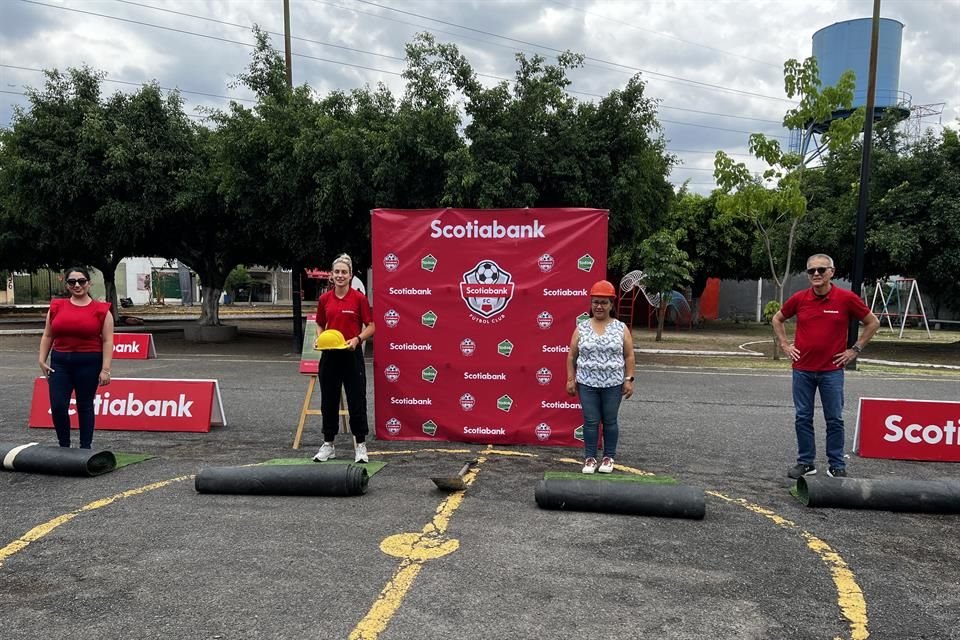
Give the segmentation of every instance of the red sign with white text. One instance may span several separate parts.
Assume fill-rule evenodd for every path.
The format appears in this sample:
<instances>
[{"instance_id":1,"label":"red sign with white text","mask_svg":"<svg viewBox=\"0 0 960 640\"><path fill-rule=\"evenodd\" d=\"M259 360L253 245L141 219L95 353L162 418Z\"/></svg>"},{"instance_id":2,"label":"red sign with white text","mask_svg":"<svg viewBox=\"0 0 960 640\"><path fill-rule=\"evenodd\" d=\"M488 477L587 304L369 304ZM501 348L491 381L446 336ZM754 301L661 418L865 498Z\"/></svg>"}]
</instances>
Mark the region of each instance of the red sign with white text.
<instances>
[{"instance_id":1,"label":"red sign with white text","mask_svg":"<svg viewBox=\"0 0 960 640\"><path fill-rule=\"evenodd\" d=\"M377 328L374 343L375 422L377 438L578 446L582 440L582 413L578 398L565 394L566 358L577 319L588 317L590 284L606 278L608 213L597 208L477 210L459 209L409 210L376 209L372 212L374 317Z\"/></svg>"},{"instance_id":2,"label":"red sign with white text","mask_svg":"<svg viewBox=\"0 0 960 640\"><path fill-rule=\"evenodd\" d=\"M115 430L209 432L211 426L226 426L218 380L148 379L117 378L107 386L99 387L94 402L96 429ZM40 377L35 380L29 420L29 427L52 428L47 378ZM70 419L72 428L77 428L75 400L71 399Z\"/></svg>"},{"instance_id":3,"label":"red sign with white text","mask_svg":"<svg viewBox=\"0 0 960 640\"><path fill-rule=\"evenodd\" d=\"M892 459L960 462L960 402L900 399L860 398L854 448L861 456Z\"/></svg>"},{"instance_id":4,"label":"red sign with white text","mask_svg":"<svg viewBox=\"0 0 960 640\"><path fill-rule=\"evenodd\" d=\"M157 357L155 345L152 334L134 333L114 333L113 359L148 359Z\"/></svg>"}]
</instances>

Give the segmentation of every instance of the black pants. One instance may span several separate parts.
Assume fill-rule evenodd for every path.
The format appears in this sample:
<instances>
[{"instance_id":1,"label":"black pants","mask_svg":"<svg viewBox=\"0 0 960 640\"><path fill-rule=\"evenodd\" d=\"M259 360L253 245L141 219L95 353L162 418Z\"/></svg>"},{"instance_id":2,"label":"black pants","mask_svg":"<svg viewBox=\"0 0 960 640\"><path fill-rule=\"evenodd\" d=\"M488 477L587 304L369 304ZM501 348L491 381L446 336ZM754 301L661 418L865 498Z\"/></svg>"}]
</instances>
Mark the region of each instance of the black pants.
<instances>
[{"instance_id":1,"label":"black pants","mask_svg":"<svg viewBox=\"0 0 960 640\"><path fill-rule=\"evenodd\" d=\"M71 395L75 390L76 400L76 411L78 419L80 448L91 449L94 430L94 401L99 383L99 376L102 366L102 353L94 352L84 353L51 351L50 367L55 370L47 376L52 419L60 447L69 447L71 439L69 414Z\"/></svg>"},{"instance_id":2,"label":"black pants","mask_svg":"<svg viewBox=\"0 0 960 640\"><path fill-rule=\"evenodd\" d=\"M369 430L367 419L365 365L362 349L351 350L329 350L324 352L321 358L319 369L319 381L321 392L322 429L325 442L333 442L339 430L339 415L341 388L345 389L350 428L358 444L364 442Z\"/></svg>"}]
</instances>

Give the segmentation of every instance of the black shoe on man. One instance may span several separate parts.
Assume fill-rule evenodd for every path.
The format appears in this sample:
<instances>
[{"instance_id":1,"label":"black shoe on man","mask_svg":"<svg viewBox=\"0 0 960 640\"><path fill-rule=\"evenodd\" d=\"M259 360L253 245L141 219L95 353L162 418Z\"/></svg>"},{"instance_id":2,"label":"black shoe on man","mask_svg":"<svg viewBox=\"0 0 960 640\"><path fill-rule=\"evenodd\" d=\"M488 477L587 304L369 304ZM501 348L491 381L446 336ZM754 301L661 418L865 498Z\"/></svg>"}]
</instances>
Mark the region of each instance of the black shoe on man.
<instances>
[{"instance_id":1,"label":"black shoe on man","mask_svg":"<svg viewBox=\"0 0 960 640\"><path fill-rule=\"evenodd\" d=\"M797 479L803 476L815 475L817 472L816 465L799 463L789 469L787 474L790 479Z\"/></svg>"}]
</instances>

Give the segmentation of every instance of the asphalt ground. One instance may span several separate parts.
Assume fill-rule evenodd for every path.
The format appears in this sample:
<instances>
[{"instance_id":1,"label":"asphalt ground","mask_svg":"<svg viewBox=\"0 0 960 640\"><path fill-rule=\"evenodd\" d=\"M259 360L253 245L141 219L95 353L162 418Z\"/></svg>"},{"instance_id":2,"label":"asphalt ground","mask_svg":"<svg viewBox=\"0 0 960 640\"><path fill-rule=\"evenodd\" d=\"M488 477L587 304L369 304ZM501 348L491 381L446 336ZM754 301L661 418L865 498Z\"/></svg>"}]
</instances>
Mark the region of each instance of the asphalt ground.
<instances>
[{"instance_id":1,"label":"asphalt ground","mask_svg":"<svg viewBox=\"0 0 960 640\"><path fill-rule=\"evenodd\" d=\"M619 463L707 490L707 517L694 521L538 510L533 487L546 470L577 470L580 450L520 446L500 449L454 443L370 442L371 458L388 462L362 498L287 498L196 494L191 476L203 466L243 464L294 455L311 456L320 442L319 424L311 417L301 450L290 450L307 382L298 372L288 336L246 333L230 345L187 345L177 333L157 333L158 360L114 362L114 377L216 378L220 382L228 425L205 434L98 431L95 447L155 454L158 458L85 480L2 471L0 480L0 636L6 640L45 638L331 638L436 639L467 635L477 638L832 638L960 639L960 517L805 508L791 496L785 472L795 455L788 373L638 365L637 394L622 406ZM0 335L0 441L55 440L51 431L26 428L38 337ZM846 378L848 446L852 441L857 396L958 399L960 378L851 374ZM960 478L960 465L852 458L850 475L873 478ZM468 490L446 501L428 478L452 475L473 455L482 458ZM420 534L420 543L403 551L404 534ZM350 455L349 436L339 436L339 455ZM822 418L818 416L818 445L822 448Z\"/></svg>"}]
</instances>

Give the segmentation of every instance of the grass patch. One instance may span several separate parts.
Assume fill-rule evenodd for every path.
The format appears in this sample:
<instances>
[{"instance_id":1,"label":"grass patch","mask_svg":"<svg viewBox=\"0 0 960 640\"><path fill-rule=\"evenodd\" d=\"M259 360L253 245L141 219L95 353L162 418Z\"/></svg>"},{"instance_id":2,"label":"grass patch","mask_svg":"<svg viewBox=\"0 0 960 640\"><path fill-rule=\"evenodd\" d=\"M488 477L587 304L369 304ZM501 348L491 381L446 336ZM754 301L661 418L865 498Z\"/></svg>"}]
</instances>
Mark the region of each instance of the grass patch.
<instances>
[{"instance_id":1,"label":"grass patch","mask_svg":"<svg viewBox=\"0 0 960 640\"><path fill-rule=\"evenodd\" d=\"M357 464L348 460L330 460L323 462L315 462L310 458L278 458L265 461L259 464L266 465L300 465L309 464L332 465ZM366 468L368 476L372 476L384 468L387 463L374 461L368 463L358 465Z\"/></svg>"},{"instance_id":2,"label":"grass patch","mask_svg":"<svg viewBox=\"0 0 960 640\"><path fill-rule=\"evenodd\" d=\"M653 484L677 484L677 480L673 477L667 476L628 474L584 474L580 472L566 472L548 471L544 473L544 480L572 479L570 480L587 480L617 482L631 482Z\"/></svg>"},{"instance_id":3,"label":"grass patch","mask_svg":"<svg viewBox=\"0 0 960 640\"><path fill-rule=\"evenodd\" d=\"M116 468L118 469L127 466L145 461L156 457L156 455L135 453L116 453L115 451L114 456L116 460Z\"/></svg>"}]
</instances>

